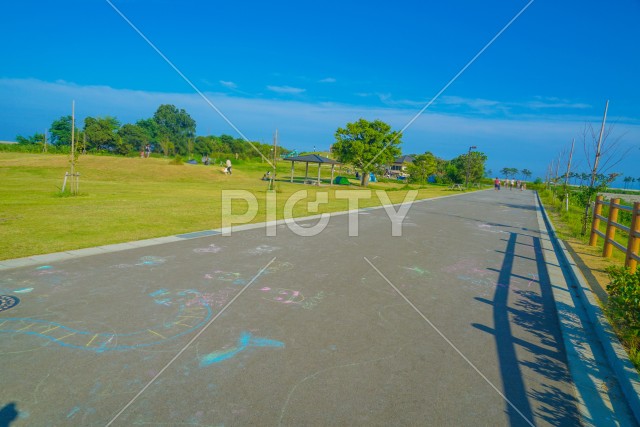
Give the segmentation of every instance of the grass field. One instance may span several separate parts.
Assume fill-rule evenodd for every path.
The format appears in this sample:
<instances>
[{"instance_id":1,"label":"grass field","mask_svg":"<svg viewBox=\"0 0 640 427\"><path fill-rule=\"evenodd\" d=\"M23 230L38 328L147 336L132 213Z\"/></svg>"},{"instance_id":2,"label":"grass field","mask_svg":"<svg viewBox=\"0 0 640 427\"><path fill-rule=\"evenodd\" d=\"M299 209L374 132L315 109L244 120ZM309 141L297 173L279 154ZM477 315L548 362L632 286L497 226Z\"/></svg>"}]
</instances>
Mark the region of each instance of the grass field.
<instances>
[{"instance_id":1,"label":"grass field","mask_svg":"<svg viewBox=\"0 0 640 427\"><path fill-rule=\"evenodd\" d=\"M234 161L233 175L224 175L219 166L189 165L170 165L168 159L152 158L147 159L86 155L79 158L76 169L81 175L79 196L62 195L60 191L65 172L69 170L69 157L63 155L0 153L0 236L0 260L156 237L221 227L221 196L223 190L248 190L256 196L259 204L259 212L253 222L265 220L265 201L268 183L260 179L269 168L267 163ZM299 190L308 190L310 200L315 200L315 192L328 192L329 203L319 205L319 213L340 211L348 208L347 199L335 199L335 190L348 188L358 191L367 191L357 186L315 186L289 182L291 162L280 161L278 165L278 180L276 187L278 218L282 218L284 204L288 196ZM399 183L371 183L368 190L386 190L392 203L402 202L408 191L407 186ZM438 186L419 187L418 199L452 194L446 188ZM375 195L370 199L359 200L362 207L380 205L379 199ZM300 202L293 211L296 216L307 216L306 203ZM239 201L234 206L233 213L241 213L247 203ZM304 178L304 164L296 166L295 177ZM309 165L309 177L317 177L317 166ZM322 177L329 181L330 169L323 166Z\"/></svg>"}]
</instances>

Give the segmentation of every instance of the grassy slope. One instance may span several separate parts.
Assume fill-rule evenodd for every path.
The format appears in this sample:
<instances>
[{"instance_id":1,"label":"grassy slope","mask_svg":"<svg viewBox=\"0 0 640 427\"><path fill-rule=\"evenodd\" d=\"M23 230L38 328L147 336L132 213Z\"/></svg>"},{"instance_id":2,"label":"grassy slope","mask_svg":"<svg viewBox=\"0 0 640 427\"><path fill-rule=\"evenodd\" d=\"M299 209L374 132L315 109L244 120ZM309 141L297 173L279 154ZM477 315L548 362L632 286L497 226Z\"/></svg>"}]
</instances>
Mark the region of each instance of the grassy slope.
<instances>
[{"instance_id":1,"label":"grassy slope","mask_svg":"<svg viewBox=\"0 0 640 427\"><path fill-rule=\"evenodd\" d=\"M68 157L63 155L0 153L0 237L0 259L5 259L162 236L221 227L221 213L220 202L223 189L247 190L256 195L261 210L253 221L265 220L264 208L267 183L259 180L268 168L268 164L234 162L233 176L224 175L219 166L187 165L170 165L167 159L150 158L146 159L99 156L80 156L77 169L81 174L79 197L62 197L60 191L64 175L69 168ZM278 167L279 178L283 180L277 183L278 217L282 217L282 209L287 197L299 190L308 190L311 200L315 200L315 191L329 191L329 204L320 204L320 213L347 209L347 201L334 199L334 189L344 190L344 186L320 187L289 183L290 162L279 162ZM400 183L370 184L369 189L398 190L387 193L393 203L402 201L407 193ZM419 198L450 194L441 187L432 186L419 190ZM360 206L371 206L380 204L376 196L369 200L361 200ZM294 211L295 215L306 215L306 203L299 203ZM298 165L295 172L295 176L304 176L304 165ZM310 165L309 176L317 177L317 167ZM323 167L323 177L330 178L330 168ZM241 213L243 208L241 201L234 212ZM361 190L358 186L349 189Z\"/></svg>"}]
</instances>

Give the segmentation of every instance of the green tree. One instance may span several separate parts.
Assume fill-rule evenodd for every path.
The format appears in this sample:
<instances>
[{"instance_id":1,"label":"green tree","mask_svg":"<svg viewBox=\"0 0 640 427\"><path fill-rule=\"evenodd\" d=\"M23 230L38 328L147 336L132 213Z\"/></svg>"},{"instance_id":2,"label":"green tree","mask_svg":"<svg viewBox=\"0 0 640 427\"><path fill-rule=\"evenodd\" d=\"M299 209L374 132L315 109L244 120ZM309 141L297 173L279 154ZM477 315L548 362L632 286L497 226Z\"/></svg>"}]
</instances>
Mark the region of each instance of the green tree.
<instances>
[{"instance_id":1,"label":"green tree","mask_svg":"<svg viewBox=\"0 0 640 427\"><path fill-rule=\"evenodd\" d=\"M472 152L463 154L451 160L447 168L447 175L451 182L462 183L466 181L467 171L469 175L469 182L478 182L483 178L485 169L485 164L487 157L483 152L473 151Z\"/></svg>"},{"instance_id":2,"label":"green tree","mask_svg":"<svg viewBox=\"0 0 640 427\"><path fill-rule=\"evenodd\" d=\"M179 109L175 106L170 104L162 104L154 114L153 119L158 126L157 137L159 142L167 137L172 143L178 153L183 155L188 153L187 140L195 137L196 123L184 109Z\"/></svg>"},{"instance_id":3,"label":"green tree","mask_svg":"<svg viewBox=\"0 0 640 427\"><path fill-rule=\"evenodd\" d=\"M122 154L127 153L119 148L120 142L117 132L120 126L119 122L115 117L107 116L102 118L86 117L84 121L84 131L87 143L86 148L90 150L105 150Z\"/></svg>"},{"instance_id":4,"label":"green tree","mask_svg":"<svg viewBox=\"0 0 640 427\"><path fill-rule=\"evenodd\" d=\"M43 144L45 136L41 133L35 133L34 135L26 137L19 135L16 136L16 141L20 144Z\"/></svg>"},{"instance_id":5,"label":"green tree","mask_svg":"<svg viewBox=\"0 0 640 427\"><path fill-rule=\"evenodd\" d=\"M532 176L532 172L530 170L526 169L522 169L520 172L524 178L524 180L528 181L531 176Z\"/></svg>"},{"instance_id":6,"label":"green tree","mask_svg":"<svg viewBox=\"0 0 640 427\"><path fill-rule=\"evenodd\" d=\"M117 133L120 139L120 149L126 153L130 152L134 150L138 151L142 151L146 145L150 142L150 137L144 128L136 124L125 124L119 129Z\"/></svg>"},{"instance_id":7,"label":"green tree","mask_svg":"<svg viewBox=\"0 0 640 427\"><path fill-rule=\"evenodd\" d=\"M424 154L413 156L414 160L407 168L410 182L422 184L427 183L429 177L436 173L437 167L437 159L431 152L425 152Z\"/></svg>"},{"instance_id":8,"label":"green tree","mask_svg":"<svg viewBox=\"0 0 640 427\"><path fill-rule=\"evenodd\" d=\"M51 138L50 143L54 145L71 145L72 121L72 115L63 116L53 122L49 131Z\"/></svg>"},{"instance_id":9,"label":"green tree","mask_svg":"<svg viewBox=\"0 0 640 427\"><path fill-rule=\"evenodd\" d=\"M368 186L369 173L377 170L380 165L391 164L396 156L400 155L401 133L397 131L392 131L391 126L379 120L375 120L371 122L361 118L357 122L349 123L343 128L338 128L335 134L335 141L333 145L333 151L340 162L353 164L355 168L362 171L361 186Z\"/></svg>"}]
</instances>

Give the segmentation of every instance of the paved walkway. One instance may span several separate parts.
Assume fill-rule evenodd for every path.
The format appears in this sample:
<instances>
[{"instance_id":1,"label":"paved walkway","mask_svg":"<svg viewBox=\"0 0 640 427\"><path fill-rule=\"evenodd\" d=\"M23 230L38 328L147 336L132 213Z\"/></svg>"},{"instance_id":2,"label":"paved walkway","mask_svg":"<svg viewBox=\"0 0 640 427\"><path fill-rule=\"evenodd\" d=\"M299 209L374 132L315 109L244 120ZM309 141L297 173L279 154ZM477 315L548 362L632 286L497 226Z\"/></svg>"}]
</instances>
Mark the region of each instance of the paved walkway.
<instances>
[{"instance_id":1,"label":"paved walkway","mask_svg":"<svg viewBox=\"0 0 640 427\"><path fill-rule=\"evenodd\" d=\"M543 258L534 193L514 191L486 191L413 204L403 223L403 237L391 237L391 222L383 208L360 211L358 237L348 237L348 215L333 216L325 231L313 237L300 237L281 224L275 237L266 237L264 229L245 230L228 237L213 235L0 271L0 294L5 296L0 311L0 420L18 417L11 426L240 425L455 425L528 426L579 424L578 406L562 340L547 267Z\"/></svg>"}]
</instances>

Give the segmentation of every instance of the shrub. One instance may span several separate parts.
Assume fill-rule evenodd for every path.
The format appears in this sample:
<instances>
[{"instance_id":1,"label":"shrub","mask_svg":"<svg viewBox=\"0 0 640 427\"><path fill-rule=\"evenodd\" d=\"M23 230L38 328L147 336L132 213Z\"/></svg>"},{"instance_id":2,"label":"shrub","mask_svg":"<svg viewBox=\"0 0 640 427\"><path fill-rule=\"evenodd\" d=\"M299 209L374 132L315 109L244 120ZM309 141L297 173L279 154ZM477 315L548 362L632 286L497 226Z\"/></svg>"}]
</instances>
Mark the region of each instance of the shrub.
<instances>
[{"instance_id":1,"label":"shrub","mask_svg":"<svg viewBox=\"0 0 640 427\"><path fill-rule=\"evenodd\" d=\"M169 164L174 165L181 165L185 162L183 162L183 158L179 155L176 155L175 158L170 161Z\"/></svg>"},{"instance_id":2,"label":"shrub","mask_svg":"<svg viewBox=\"0 0 640 427\"><path fill-rule=\"evenodd\" d=\"M633 274L625 267L621 267L611 266L606 269L611 281L607 288L609 296L606 307L606 311L619 336L629 351L630 357L633 363L640 369L640 268Z\"/></svg>"}]
</instances>

